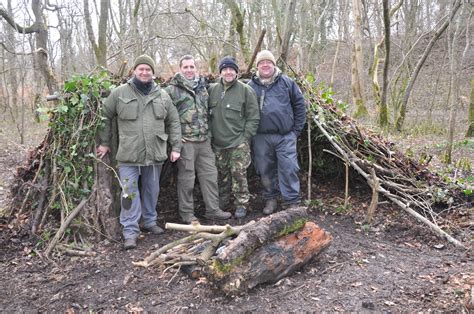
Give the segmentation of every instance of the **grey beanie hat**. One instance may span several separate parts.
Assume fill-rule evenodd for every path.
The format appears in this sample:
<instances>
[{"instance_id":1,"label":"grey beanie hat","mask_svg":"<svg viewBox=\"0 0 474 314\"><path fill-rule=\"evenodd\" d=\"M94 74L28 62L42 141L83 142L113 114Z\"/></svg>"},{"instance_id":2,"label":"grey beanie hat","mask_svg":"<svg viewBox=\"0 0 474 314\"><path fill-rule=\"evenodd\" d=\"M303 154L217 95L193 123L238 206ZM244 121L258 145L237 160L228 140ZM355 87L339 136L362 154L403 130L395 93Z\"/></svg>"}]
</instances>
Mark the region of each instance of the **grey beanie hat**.
<instances>
[{"instance_id":1,"label":"grey beanie hat","mask_svg":"<svg viewBox=\"0 0 474 314\"><path fill-rule=\"evenodd\" d=\"M262 50L257 54L256 61L256 65L258 65L258 63L264 60L268 60L272 62L275 66L276 65L276 61L274 55L268 50Z\"/></svg>"}]
</instances>

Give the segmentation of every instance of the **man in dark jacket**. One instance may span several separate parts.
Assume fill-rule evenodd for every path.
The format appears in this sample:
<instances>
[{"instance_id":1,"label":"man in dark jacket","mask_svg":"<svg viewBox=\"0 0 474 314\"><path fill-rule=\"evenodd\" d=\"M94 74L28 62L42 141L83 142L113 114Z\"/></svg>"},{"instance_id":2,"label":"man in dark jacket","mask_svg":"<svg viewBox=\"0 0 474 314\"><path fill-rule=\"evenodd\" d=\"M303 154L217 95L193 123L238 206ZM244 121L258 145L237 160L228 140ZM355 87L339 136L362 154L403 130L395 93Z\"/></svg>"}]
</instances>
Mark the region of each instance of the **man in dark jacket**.
<instances>
[{"instance_id":1,"label":"man in dark jacket","mask_svg":"<svg viewBox=\"0 0 474 314\"><path fill-rule=\"evenodd\" d=\"M250 140L255 133L259 122L259 113L257 101L254 91L247 85L237 80L238 66L234 57L224 57L219 64L219 70L221 77L218 83L209 88L209 107L211 115L210 124L212 135L212 144L216 154L216 164L218 169L221 209L229 206L231 193L234 197L235 218L243 218L246 214L246 207L250 198L247 180L247 169L250 164Z\"/></svg>"},{"instance_id":2,"label":"man in dark jacket","mask_svg":"<svg viewBox=\"0 0 474 314\"><path fill-rule=\"evenodd\" d=\"M253 159L257 172L260 176L263 187L263 197L266 203L262 213L269 215L277 209L277 198L281 195L283 207L288 208L298 206L300 199L300 184L298 175L299 169L296 146L297 139L303 129L306 119L306 110L304 98L296 83L277 68L274 56L269 50L259 52L256 59L257 71L249 84L256 92L260 110L260 124L256 135L253 139Z\"/></svg>"},{"instance_id":3,"label":"man in dark jacket","mask_svg":"<svg viewBox=\"0 0 474 314\"><path fill-rule=\"evenodd\" d=\"M197 70L194 58L190 55L185 55L179 60L180 71L175 75L166 89L178 111L180 118L183 145L180 158L177 162L178 168L178 180L177 185L179 212L182 220L187 224L197 220L194 213L193 191L195 182L196 172L198 177L203 198L206 208L205 217L209 219L227 219L231 217L230 213L222 211L219 207L218 177L215 162L215 157L210 144L208 121L208 94L204 78L197 76Z\"/></svg>"},{"instance_id":4,"label":"man in dark jacket","mask_svg":"<svg viewBox=\"0 0 474 314\"><path fill-rule=\"evenodd\" d=\"M114 89L103 104L104 128L98 133L102 143L97 147L97 156L102 159L110 150L110 138L112 134L111 122L113 118L117 117L119 143L116 155L122 191L120 221L123 227L124 249L131 249L136 247L136 240L139 234L139 221L142 216L144 229L154 234L164 232L156 223L157 219L156 207L159 193L159 181L162 164L167 158L167 141L171 144L172 150L169 158L173 162L179 159L181 147L181 130L178 113L168 94L153 81L153 75L155 71L155 64L152 58L147 55L141 55L135 60L133 70L134 77L126 83ZM138 182L141 176L141 186L140 190Z\"/></svg>"}]
</instances>

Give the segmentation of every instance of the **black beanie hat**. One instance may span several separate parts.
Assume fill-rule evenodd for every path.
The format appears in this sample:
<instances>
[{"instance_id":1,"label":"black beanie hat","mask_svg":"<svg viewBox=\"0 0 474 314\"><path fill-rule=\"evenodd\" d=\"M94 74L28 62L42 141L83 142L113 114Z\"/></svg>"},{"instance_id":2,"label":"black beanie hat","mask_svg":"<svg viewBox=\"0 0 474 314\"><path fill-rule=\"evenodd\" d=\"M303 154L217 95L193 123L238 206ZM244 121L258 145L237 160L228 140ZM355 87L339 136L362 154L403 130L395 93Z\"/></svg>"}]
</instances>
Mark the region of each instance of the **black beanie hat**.
<instances>
[{"instance_id":1,"label":"black beanie hat","mask_svg":"<svg viewBox=\"0 0 474 314\"><path fill-rule=\"evenodd\" d=\"M226 56L220 61L219 66L219 73L221 73L223 69L229 67L233 68L237 73L239 69L239 68L235 58L231 56Z\"/></svg>"}]
</instances>

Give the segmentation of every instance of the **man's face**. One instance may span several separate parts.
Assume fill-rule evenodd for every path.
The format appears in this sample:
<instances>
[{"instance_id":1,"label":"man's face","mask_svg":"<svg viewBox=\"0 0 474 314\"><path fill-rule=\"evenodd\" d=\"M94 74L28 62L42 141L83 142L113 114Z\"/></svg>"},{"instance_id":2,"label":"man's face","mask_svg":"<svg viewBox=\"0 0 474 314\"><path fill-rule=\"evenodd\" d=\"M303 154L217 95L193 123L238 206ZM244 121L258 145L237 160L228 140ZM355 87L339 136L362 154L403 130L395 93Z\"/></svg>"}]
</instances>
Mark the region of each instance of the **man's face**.
<instances>
[{"instance_id":1,"label":"man's face","mask_svg":"<svg viewBox=\"0 0 474 314\"><path fill-rule=\"evenodd\" d=\"M151 67L149 65L145 64L140 64L135 68L134 73L135 77L140 81L144 83L148 83L148 82L152 81L153 76L153 72Z\"/></svg>"},{"instance_id":2,"label":"man's face","mask_svg":"<svg viewBox=\"0 0 474 314\"><path fill-rule=\"evenodd\" d=\"M234 68L230 67L227 67L223 69L222 68L221 75L225 82L229 83L235 80L237 76L237 73Z\"/></svg>"},{"instance_id":3,"label":"man's face","mask_svg":"<svg viewBox=\"0 0 474 314\"><path fill-rule=\"evenodd\" d=\"M257 68L259 75L261 78L266 79L271 78L274 73L275 69L275 65L269 60L263 60L258 63Z\"/></svg>"},{"instance_id":4,"label":"man's face","mask_svg":"<svg viewBox=\"0 0 474 314\"><path fill-rule=\"evenodd\" d=\"M193 80L195 78L197 71L194 60L190 59L184 59L186 60L182 60L182 63L180 69L181 74L187 79L189 80Z\"/></svg>"}]
</instances>

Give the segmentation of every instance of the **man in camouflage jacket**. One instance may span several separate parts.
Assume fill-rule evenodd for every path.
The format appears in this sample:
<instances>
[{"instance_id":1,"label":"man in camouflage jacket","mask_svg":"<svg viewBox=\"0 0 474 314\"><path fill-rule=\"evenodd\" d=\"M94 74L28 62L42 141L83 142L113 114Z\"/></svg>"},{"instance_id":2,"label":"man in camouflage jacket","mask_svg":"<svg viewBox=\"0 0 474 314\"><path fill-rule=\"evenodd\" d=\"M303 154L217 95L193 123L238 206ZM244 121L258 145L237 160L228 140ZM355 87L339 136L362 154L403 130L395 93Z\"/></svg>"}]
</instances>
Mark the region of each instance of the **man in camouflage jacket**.
<instances>
[{"instance_id":1,"label":"man in camouflage jacket","mask_svg":"<svg viewBox=\"0 0 474 314\"><path fill-rule=\"evenodd\" d=\"M217 177L217 171L215 163L215 157L210 144L208 122L208 95L204 78L197 76L197 70L193 56L185 55L179 61L180 71L175 75L166 89L178 111L180 119L183 145L180 158L177 163L178 167L178 182L177 186L179 209L179 213L183 221L187 223L197 220L194 214L193 193L196 171L206 208L205 217L209 219L227 219L231 217L230 213L222 211L219 207L219 201Z\"/></svg>"}]
</instances>

